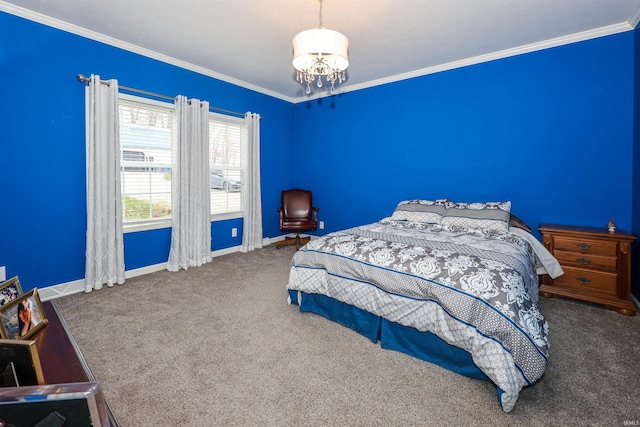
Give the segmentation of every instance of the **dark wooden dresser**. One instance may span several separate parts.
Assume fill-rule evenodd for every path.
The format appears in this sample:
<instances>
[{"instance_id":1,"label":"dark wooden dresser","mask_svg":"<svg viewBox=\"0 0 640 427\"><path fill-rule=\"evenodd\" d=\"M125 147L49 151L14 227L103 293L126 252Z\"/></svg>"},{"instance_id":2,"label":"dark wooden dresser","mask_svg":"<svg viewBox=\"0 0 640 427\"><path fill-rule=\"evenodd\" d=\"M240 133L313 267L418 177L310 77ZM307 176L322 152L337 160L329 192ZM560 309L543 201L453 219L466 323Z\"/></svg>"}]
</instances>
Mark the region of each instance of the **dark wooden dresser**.
<instances>
[{"instance_id":1,"label":"dark wooden dresser","mask_svg":"<svg viewBox=\"0 0 640 427\"><path fill-rule=\"evenodd\" d=\"M54 301L44 301L43 306L49 323L30 339L35 339L45 384L57 384L81 382L92 382L96 381L80 350L64 320L59 314ZM107 403L108 415L111 427L118 427L118 423Z\"/></svg>"},{"instance_id":2,"label":"dark wooden dresser","mask_svg":"<svg viewBox=\"0 0 640 427\"><path fill-rule=\"evenodd\" d=\"M606 228L595 228L548 224L540 224L539 231L541 232L544 246L559 260L565 274L553 280L544 274L540 288L540 295L544 297L567 297L604 305L608 308L626 315L635 315L636 308L630 297L630 247L635 237L623 231L608 232Z\"/></svg>"}]
</instances>

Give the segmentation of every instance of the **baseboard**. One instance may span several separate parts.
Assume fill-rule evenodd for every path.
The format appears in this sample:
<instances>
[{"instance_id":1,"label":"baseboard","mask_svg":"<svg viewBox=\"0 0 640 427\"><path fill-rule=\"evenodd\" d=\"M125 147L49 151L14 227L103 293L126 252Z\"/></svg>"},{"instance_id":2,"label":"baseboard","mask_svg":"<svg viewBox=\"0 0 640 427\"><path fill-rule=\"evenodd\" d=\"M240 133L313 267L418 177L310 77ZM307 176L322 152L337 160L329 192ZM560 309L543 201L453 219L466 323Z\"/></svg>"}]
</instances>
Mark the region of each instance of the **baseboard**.
<instances>
[{"instance_id":1,"label":"baseboard","mask_svg":"<svg viewBox=\"0 0 640 427\"><path fill-rule=\"evenodd\" d=\"M84 279L82 279L38 289L39 295L42 301L45 301L81 292L84 292ZM164 270L166 269L166 262L136 269L125 271L125 279ZM212 251L212 257L216 257L240 251L241 246L235 246L233 247ZM285 239L288 235L283 235L270 238L268 237L263 239L263 247ZM640 303L632 293L631 298L634 304L640 309ZM310 237L312 241L316 236L301 234L301 237Z\"/></svg>"},{"instance_id":2,"label":"baseboard","mask_svg":"<svg viewBox=\"0 0 640 427\"><path fill-rule=\"evenodd\" d=\"M42 301L45 301L77 293L84 292L85 280L82 279L38 289L39 295ZM167 264L166 262L125 271L125 279L127 279L155 272L165 270ZM242 246L236 246L213 251L211 256L216 257L240 251ZM286 235L263 239L263 247L286 238ZM310 236L312 239L316 236ZM301 236L305 236L303 233Z\"/></svg>"},{"instance_id":3,"label":"baseboard","mask_svg":"<svg viewBox=\"0 0 640 427\"><path fill-rule=\"evenodd\" d=\"M73 281L47 287L43 288L38 288L38 293L42 301L46 301L67 295L78 293L84 291L84 286L85 280L81 279L79 280Z\"/></svg>"},{"instance_id":4,"label":"baseboard","mask_svg":"<svg viewBox=\"0 0 640 427\"><path fill-rule=\"evenodd\" d=\"M77 293L84 292L85 284L85 280L81 279L73 281L38 289L39 296L42 301L45 301ZM131 278L160 271L165 270L167 264L166 262L125 271L125 279ZM212 257L216 257L240 251L241 246L235 246L233 247L212 251ZM267 238L263 240L263 246L269 245L273 239Z\"/></svg>"}]
</instances>

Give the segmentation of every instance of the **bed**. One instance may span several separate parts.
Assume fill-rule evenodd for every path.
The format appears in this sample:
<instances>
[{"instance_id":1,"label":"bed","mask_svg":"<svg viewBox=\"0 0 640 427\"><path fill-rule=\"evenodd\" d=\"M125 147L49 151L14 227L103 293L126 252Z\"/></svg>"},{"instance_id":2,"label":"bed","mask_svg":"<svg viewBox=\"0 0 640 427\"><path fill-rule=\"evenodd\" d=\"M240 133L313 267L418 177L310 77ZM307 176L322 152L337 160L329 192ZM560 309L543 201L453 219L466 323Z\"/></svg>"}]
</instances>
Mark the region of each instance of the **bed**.
<instances>
[{"instance_id":1,"label":"bed","mask_svg":"<svg viewBox=\"0 0 640 427\"><path fill-rule=\"evenodd\" d=\"M316 313L351 328L387 349L393 349L442 366L459 374L490 381L496 385L499 403L503 411L511 412L522 388L533 384L543 376L549 356L548 324L538 309L538 274L546 273L555 278L563 273L558 262L511 212L511 202L479 203L457 203L447 200L407 200L399 203L391 216L374 223L336 232L314 239L300 249L293 257L287 289L289 302L298 306L301 311Z\"/></svg>"}]
</instances>

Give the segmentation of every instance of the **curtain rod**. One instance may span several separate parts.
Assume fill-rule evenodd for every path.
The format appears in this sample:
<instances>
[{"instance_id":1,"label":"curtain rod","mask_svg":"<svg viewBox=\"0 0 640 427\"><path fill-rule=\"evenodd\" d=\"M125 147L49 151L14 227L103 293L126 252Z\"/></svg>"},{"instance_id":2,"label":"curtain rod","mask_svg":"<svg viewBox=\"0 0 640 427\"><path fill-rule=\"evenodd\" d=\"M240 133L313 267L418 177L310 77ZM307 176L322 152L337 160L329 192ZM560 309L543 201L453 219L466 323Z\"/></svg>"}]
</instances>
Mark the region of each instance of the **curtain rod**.
<instances>
[{"instance_id":1,"label":"curtain rod","mask_svg":"<svg viewBox=\"0 0 640 427\"><path fill-rule=\"evenodd\" d=\"M119 89L124 91L137 93L153 97L174 101L176 98L164 95L151 92L138 89L125 86L119 86ZM216 107L209 106L209 110L215 112L221 112L242 117L244 117L244 113L234 111ZM90 82L90 78L85 76L82 74L77 74L76 79L80 82L84 84L88 84ZM101 84L109 84L108 81L101 80Z\"/></svg>"}]
</instances>

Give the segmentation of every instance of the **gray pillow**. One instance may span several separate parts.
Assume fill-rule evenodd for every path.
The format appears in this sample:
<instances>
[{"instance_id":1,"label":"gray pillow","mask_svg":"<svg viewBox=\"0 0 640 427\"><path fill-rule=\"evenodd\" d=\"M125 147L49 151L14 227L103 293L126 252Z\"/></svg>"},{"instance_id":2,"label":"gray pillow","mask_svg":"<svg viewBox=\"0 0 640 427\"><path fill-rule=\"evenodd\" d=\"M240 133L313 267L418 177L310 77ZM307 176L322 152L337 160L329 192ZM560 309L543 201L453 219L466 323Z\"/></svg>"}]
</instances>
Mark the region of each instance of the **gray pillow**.
<instances>
[{"instance_id":1,"label":"gray pillow","mask_svg":"<svg viewBox=\"0 0 640 427\"><path fill-rule=\"evenodd\" d=\"M505 202L464 203L453 203L447 208L442 216L441 223L444 230L454 232L464 232L478 230L491 233L506 233L509 228L511 201Z\"/></svg>"},{"instance_id":2,"label":"gray pillow","mask_svg":"<svg viewBox=\"0 0 640 427\"><path fill-rule=\"evenodd\" d=\"M447 199L440 199L438 200L408 200L400 202L393 213L391 218L394 220L402 220L414 222L419 222L440 224L447 205L450 203Z\"/></svg>"}]
</instances>

